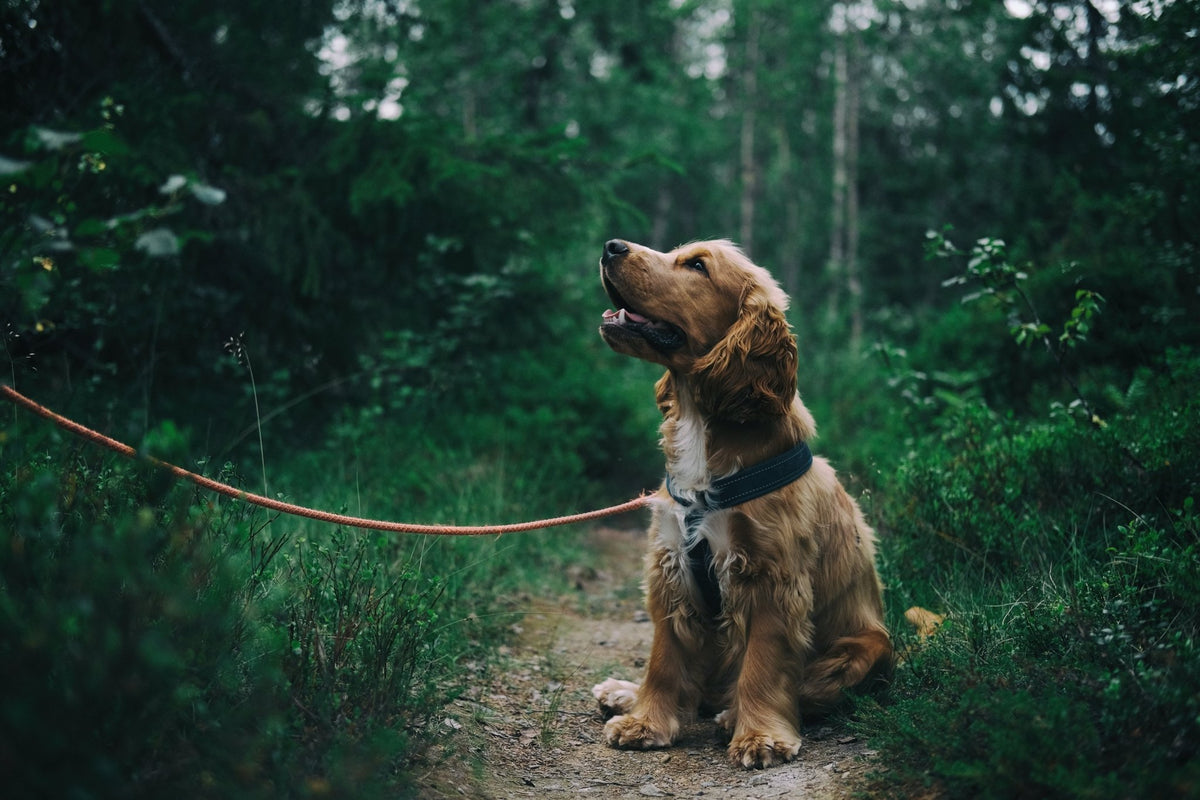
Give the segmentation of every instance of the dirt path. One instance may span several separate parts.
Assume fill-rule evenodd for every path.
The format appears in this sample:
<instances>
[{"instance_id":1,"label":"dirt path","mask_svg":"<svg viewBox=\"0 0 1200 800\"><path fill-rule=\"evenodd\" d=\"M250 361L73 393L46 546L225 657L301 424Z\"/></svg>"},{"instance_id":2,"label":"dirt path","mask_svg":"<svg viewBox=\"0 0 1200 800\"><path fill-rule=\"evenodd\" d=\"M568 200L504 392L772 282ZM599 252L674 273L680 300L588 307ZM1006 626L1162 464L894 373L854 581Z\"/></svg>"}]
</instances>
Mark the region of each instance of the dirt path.
<instances>
[{"instance_id":1,"label":"dirt path","mask_svg":"<svg viewBox=\"0 0 1200 800\"><path fill-rule=\"evenodd\" d=\"M581 596L554 604L529 598L529 612L514 629L513 642L500 653L506 661L491 680L454 704L445 724L453 730L454 757L431 768L419 781L420 796L428 798L624 798L661 797L775 798L779 797L846 798L857 788L873 753L836 721L806 727L800 757L790 764L761 771L747 771L730 765L710 719L687 727L680 742L670 749L646 752L618 751L602 743L602 721L590 691L594 684L609 677L640 681L653 630L644 613L639 585L645 541L643 533L605 528L596 530L597 564L573 569L572 577Z\"/></svg>"}]
</instances>

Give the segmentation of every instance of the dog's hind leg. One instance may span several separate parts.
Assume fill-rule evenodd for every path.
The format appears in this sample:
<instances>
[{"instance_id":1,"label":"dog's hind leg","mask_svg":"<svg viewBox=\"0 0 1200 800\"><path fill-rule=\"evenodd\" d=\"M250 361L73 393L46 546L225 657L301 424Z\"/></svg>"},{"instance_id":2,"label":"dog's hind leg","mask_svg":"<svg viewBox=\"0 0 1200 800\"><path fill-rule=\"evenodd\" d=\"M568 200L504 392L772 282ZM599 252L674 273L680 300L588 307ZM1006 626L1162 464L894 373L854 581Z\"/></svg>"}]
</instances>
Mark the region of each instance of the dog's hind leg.
<instances>
[{"instance_id":1,"label":"dog's hind leg","mask_svg":"<svg viewBox=\"0 0 1200 800\"><path fill-rule=\"evenodd\" d=\"M893 649L887 633L880 629L868 629L854 635L842 637L834 641L830 648L810 663L804 673L797 693L802 713L823 714L833 710L842 700L844 690L857 686L874 678L885 678L890 675L893 659Z\"/></svg>"}]
</instances>

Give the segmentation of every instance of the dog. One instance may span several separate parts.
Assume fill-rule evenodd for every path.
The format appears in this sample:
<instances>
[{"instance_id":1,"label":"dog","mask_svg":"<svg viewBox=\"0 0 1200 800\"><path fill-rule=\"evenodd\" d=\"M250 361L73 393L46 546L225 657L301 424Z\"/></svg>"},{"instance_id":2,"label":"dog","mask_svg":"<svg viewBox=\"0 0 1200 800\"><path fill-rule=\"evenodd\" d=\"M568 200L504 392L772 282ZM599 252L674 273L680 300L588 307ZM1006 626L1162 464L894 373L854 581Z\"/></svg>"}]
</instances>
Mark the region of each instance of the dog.
<instances>
[{"instance_id":1,"label":"dog","mask_svg":"<svg viewBox=\"0 0 1200 800\"><path fill-rule=\"evenodd\" d=\"M642 684L609 678L592 689L607 720L603 735L608 745L625 749L668 748L699 709L721 709L715 721L728 736L730 761L750 769L788 762L799 754L801 714L830 712L847 689L888 675L894 652L884 621L881 584L876 571L874 533L826 460L812 457L807 445L815 436L815 421L797 393L798 349L785 314L789 299L771 276L728 240L696 242L665 253L615 238L605 244L600 265L602 285L615 308L604 313L600 333L611 349L667 368L655 386L667 479L651 500L652 514L644 587L648 612L655 630Z\"/></svg>"}]
</instances>

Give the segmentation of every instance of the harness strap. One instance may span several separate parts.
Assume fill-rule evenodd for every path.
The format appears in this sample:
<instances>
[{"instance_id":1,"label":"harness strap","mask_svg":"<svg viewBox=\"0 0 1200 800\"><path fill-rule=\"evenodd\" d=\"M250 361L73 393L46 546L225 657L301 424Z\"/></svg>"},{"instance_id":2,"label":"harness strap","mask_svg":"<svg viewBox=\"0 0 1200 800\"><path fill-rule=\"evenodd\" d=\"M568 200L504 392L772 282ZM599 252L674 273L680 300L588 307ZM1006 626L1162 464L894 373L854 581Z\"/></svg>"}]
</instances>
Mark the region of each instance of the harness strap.
<instances>
[{"instance_id":1,"label":"harness strap","mask_svg":"<svg viewBox=\"0 0 1200 800\"><path fill-rule=\"evenodd\" d=\"M711 546L707 538L703 536L697 536L695 542L688 551L688 560L690 571L698 586L704 605L712 617L718 616L722 608L722 595L715 569L715 561Z\"/></svg>"},{"instance_id":2,"label":"harness strap","mask_svg":"<svg viewBox=\"0 0 1200 800\"><path fill-rule=\"evenodd\" d=\"M813 457L807 442L802 441L793 448L779 455L723 478L714 481L709 489L696 492L695 499L681 497L675 489L671 474L666 475L666 487L671 497L686 509L684 519L688 538L694 540L687 552L690 570L699 587L702 599L713 617L720 613L722 602L711 545L703 535L696 535L707 515L714 511L731 508L775 491L799 479L811 468Z\"/></svg>"}]
</instances>

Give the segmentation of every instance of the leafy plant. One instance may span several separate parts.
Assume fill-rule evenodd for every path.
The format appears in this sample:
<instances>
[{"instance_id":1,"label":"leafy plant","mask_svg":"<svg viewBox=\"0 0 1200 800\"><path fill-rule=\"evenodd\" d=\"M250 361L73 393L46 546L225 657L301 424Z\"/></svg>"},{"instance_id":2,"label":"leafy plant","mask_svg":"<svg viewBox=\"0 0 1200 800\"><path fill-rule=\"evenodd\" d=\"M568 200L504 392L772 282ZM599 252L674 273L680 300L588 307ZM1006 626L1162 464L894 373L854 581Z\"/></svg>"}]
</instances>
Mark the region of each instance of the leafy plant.
<instances>
[{"instance_id":1,"label":"leafy plant","mask_svg":"<svg viewBox=\"0 0 1200 800\"><path fill-rule=\"evenodd\" d=\"M1043 321L1029 295L1024 291L1022 284L1030 276L1009 261L1003 240L985 237L978 240L969 253L965 253L954 245L943 233L929 231L926 235L926 252L929 257L966 259L965 273L943 281L945 287L966 285L973 281L981 282L982 288L963 297L961 302L968 303L990 297L1008 314L1011 334L1018 344L1028 346L1039 341L1056 364L1060 377L1068 383L1075 396L1072 406L1079 406L1085 413L1085 417L1092 425L1103 427L1105 423L1088 402L1064 360L1064 349L1071 349L1086 340L1093 319L1100 311L1104 298L1092 290L1078 289L1074 292L1075 304L1063 326L1062 333L1054 341L1051 327Z\"/></svg>"},{"instance_id":2,"label":"leafy plant","mask_svg":"<svg viewBox=\"0 0 1200 800\"><path fill-rule=\"evenodd\" d=\"M327 539L294 535L294 528L243 503L214 501L181 487L157 471L75 452L64 465L23 440L7 443L0 487L0 669L10 695L0 716L0 758L13 790L24 796L306 796L315 791L396 792L408 763L430 742L429 722L447 698L435 621L443 587L392 556L385 540L336 530ZM145 450L179 462L187 442L167 426L147 439ZM220 479L237 482L228 466ZM77 766L59 769L65 758Z\"/></svg>"},{"instance_id":3,"label":"leafy plant","mask_svg":"<svg viewBox=\"0 0 1200 800\"><path fill-rule=\"evenodd\" d=\"M1193 758L1200 741L1200 654L1197 649L1200 620L1192 603L1198 567L1196 528L1173 525L1173 532L1135 522L1098 562L1078 551L1066 555L1053 569L1034 569L953 589L949 621L928 642L901 641L906 657L886 701L859 701L859 725L886 748L890 791L916 791L930 785L943 797L1124 797L1132 787L1149 796L1192 794L1200 773ZM1189 500L1175 518L1191 521ZM1189 544L1176 543L1181 533Z\"/></svg>"},{"instance_id":4,"label":"leafy plant","mask_svg":"<svg viewBox=\"0 0 1200 800\"><path fill-rule=\"evenodd\" d=\"M196 797L232 792L265 796L287 751L286 689L276 657L280 643L275 632L254 622L265 603L244 572L245 551L235 543L254 538L261 525L257 514L242 507L194 505L189 494L126 466L76 454L64 468L43 457L8 461L1 477L0 619L6 699L0 757L17 793L29 796L110 795L149 797L182 790ZM270 550L257 554L259 570L272 568ZM61 770L65 758L76 766Z\"/></svg>"},{"instance_id":5,"label":"leafy plant","mask_svg":"<svg viewBox=\"0 0 1200 800\"><path fill-rule=\"evenodd\" d=\"M929 641L917 641L900 619L893 625L905 660L886 699L859 701L859 722L883 750L890 770L876 789L882 792L932 791L944 797L1123 797L1133 787L1150 796L1192 793L1200 778L1193 756L1200 744L1197 589L1200 544L1192 500L1200 484L1194 453L1200 449L1200 425L1195 410L1200 368L1193 350L1183 348L1165 353L1157 367L1137 375L1103 426L1076 424L1074 414L1028 419L994 410L979 398L958 404L935 404L930 425L873 496L884 534L881 556L892 609L921 604L948 613L948 620ZM999 293L1017 279L1005 260L990 277ZM992 242L980 255L985 261L1001 252Z\"/></svg>"},{"instance_id":6,"label":"leafy plant","mask_svg":"<svg viewBox=\"0 0 1200 800\"><path fill-rule=\"evenodd\" d=\"M0 195L0 214L11 223L0 239L0 285L8 288L17 305L3 309L21 330L42 333L78 325L105 311L95 299L89 303L79 290L85 275L94 282L123 283L120 274L143 275L152 267L150 260L177 257L186 241L205 238L200 231L178 225L189 199L210 207L225 201L225 192L193 177L172 174L158 188L159 201L136 208L114 208L108 198L110 185L119 179L116 174L127 168L133 152L117 128L125 107L107 96L100 102L98 125L76 132L29 126L24 139L25 160L6 159L4 170L8 190ZM175 217L175 228L166 223Z\"/></svg>"}]
</instances>

